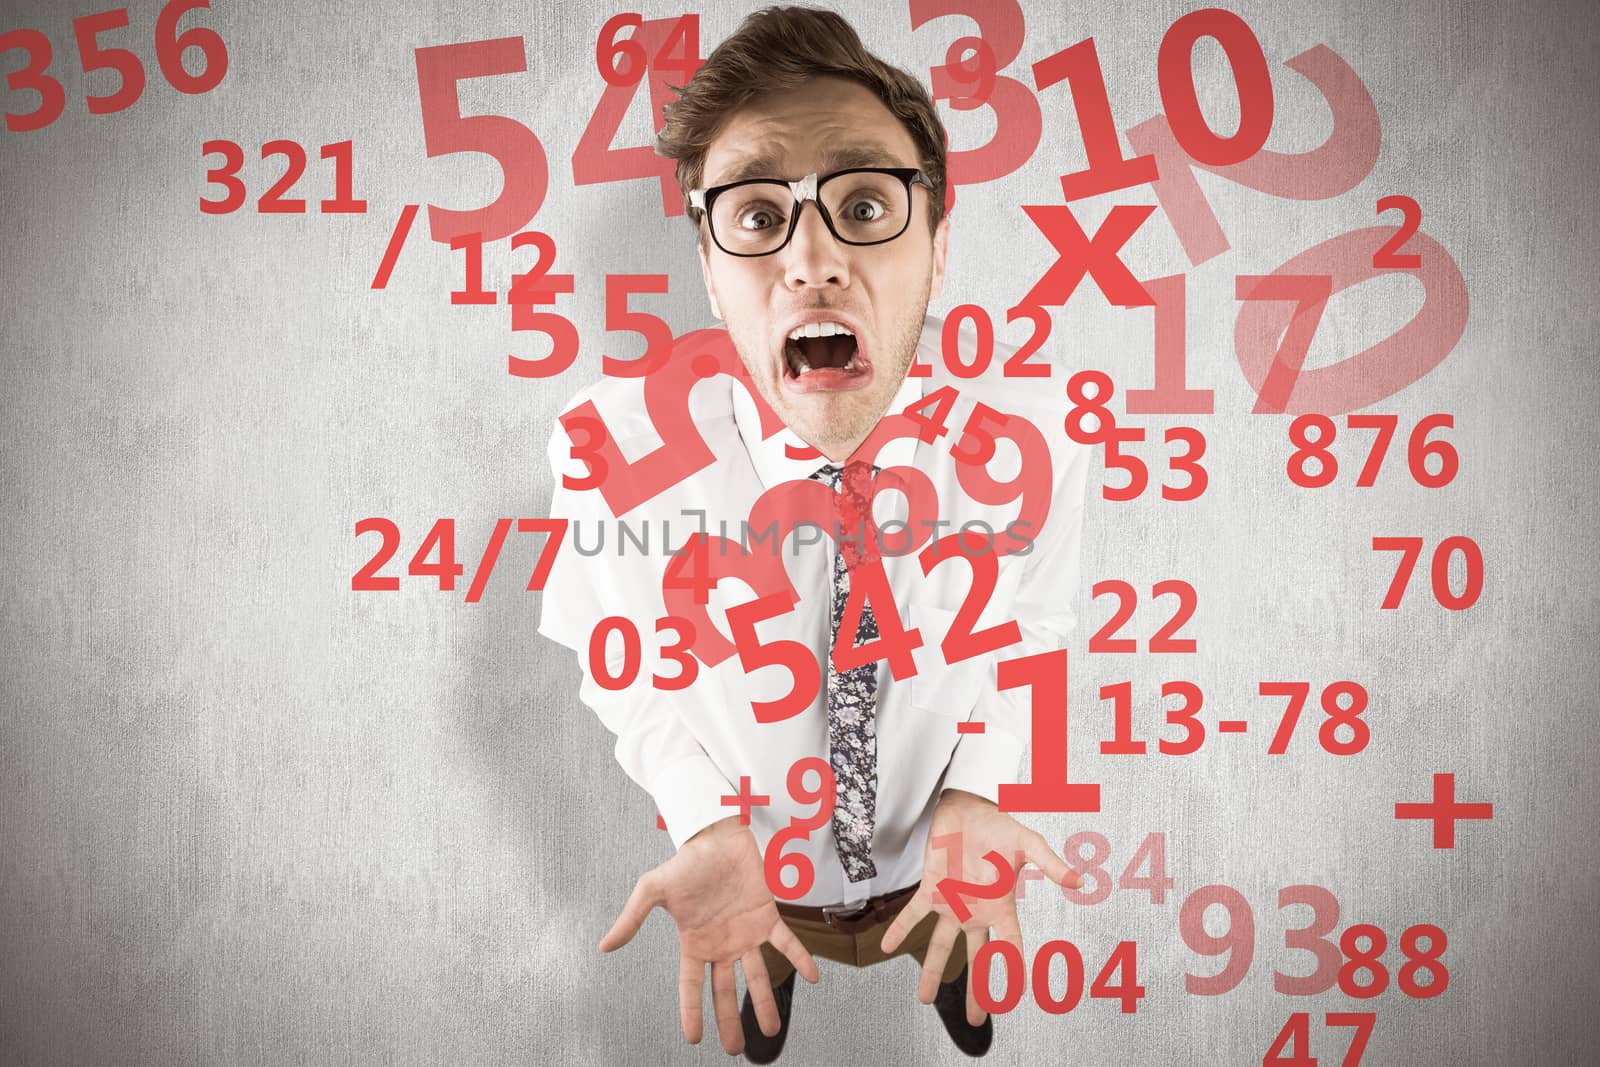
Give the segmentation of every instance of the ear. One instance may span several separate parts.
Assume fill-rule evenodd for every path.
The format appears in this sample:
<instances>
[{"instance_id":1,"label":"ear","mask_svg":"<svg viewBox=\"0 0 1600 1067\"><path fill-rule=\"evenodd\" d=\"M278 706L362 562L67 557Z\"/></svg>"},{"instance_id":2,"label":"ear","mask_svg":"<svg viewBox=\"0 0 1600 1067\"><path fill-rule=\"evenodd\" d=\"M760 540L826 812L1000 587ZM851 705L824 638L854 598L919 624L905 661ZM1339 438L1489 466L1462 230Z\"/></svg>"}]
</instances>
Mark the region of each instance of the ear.
<instances>
[{"instance_id":1,"label":"ear","mask_svg":"<svg viewBox=\"0 0 1600 1067\"><path fill-rule=\"evenodd\" d=\"M936 300L941 296L945 276L949 222L949 218L947 214L940 221L933 234L933 264L929 295L930 302Z\"/></svg>"},{"instance_id":2,"label":"ear","mask_svg":"<svg viewBox=\"0 0 1600 1067\"><path fill-rule=\"evenodd\" d=\"M697 245L703 280L713 315L720 321L724 321L720 309L712 277L707 251L707 244L702 233L702 237Z\"/></svg>"}]
</instances>

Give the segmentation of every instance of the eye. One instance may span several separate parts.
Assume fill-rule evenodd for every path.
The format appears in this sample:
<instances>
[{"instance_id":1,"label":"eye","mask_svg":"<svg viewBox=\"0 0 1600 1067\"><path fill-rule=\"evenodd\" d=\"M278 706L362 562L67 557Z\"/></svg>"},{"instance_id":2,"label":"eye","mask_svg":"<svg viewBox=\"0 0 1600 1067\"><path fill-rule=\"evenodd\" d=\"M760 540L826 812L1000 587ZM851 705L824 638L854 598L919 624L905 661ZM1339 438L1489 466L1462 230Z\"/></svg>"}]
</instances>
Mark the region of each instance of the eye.
<instances>
[{"instance_id":1,"label":"eye","mask_svg":"<svg viewBox=\"0 0 1600 1067\"><path fill-rule=\"evenodd\" d=\"M742 209L737 216L737 224L742 229L752 231L760 231L779 225L783 220L783 214L769 204L753 204Z\"/></svg>"},{"instance_id":2,"label":"eye","mask_svg":"<svg viewBox=\"0 0 1600 1067\"><path fill-rule=\"evenodd\" d=\"M887 212L886 206L881 200L871 196L862 196L850 202L846 207L845 214L849 220L857 222L868 222L880 220Z\"/></svg>"}]
</instances>

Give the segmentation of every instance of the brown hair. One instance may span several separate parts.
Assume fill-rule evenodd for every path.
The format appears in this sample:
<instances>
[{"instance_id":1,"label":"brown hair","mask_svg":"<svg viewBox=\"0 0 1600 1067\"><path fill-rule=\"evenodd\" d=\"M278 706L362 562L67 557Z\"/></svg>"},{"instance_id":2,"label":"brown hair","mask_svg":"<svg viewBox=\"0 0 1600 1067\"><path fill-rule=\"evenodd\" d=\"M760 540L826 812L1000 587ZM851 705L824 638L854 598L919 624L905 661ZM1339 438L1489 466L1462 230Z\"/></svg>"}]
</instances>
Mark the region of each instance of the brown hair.
<instances>
[{"instance_id":1,"label":"brown hair","mask_svg":"<svg viewBox=\"0 0 1600 1067\"><path fill-rule=\"evenodd\" d=\"M718 45L674 101L664 107L664 125L657 138L657 153L676 160L676 173L688 218L698 227L701 213L688 205L688 191L701 186L706 152L733 113L759 95L796 88L821 75L848 78L870 89L909 132L919 154L919 167L928 177L930 228L943 217L946 192L946 135L929 93L915 77L869 53L851 25L837 12L807 7L770 7L749 15L734 34Z\"/></svg>"}]
</instances>

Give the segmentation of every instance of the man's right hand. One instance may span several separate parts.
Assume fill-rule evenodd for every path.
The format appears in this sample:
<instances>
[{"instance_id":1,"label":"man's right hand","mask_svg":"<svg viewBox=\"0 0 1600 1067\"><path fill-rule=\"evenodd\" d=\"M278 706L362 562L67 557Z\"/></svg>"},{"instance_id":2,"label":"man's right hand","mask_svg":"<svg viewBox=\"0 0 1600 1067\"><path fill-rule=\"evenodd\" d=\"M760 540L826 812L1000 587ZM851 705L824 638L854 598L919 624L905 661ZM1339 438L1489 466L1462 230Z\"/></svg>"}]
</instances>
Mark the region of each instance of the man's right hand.
<instances>
[{"instance_id":1,"label":"man's right hand","mask_svg":"<svg viewBox=\"0 0 1600 1067\"><path fill-rule=\"evenodd\" d=\"M654 907L663 906L678 925L680 948L679 990L681 1027L688 1043L698 1043L703 1035L702 1002L706 963L711 964L714 1010L723 1047L730 1056L743 1052L744 1042L733 969L735 959L741 962L747 989L762 1032L774 1037L782 1026L759 945L770 941L811 984L819 981L820 973L812 956L783 921L765 879L762 859L753 833L733 816L708 826L685 842L673 857L640 877L619 917L598 946L607 953L629 943Z\"/></svg>"}]
</instances>

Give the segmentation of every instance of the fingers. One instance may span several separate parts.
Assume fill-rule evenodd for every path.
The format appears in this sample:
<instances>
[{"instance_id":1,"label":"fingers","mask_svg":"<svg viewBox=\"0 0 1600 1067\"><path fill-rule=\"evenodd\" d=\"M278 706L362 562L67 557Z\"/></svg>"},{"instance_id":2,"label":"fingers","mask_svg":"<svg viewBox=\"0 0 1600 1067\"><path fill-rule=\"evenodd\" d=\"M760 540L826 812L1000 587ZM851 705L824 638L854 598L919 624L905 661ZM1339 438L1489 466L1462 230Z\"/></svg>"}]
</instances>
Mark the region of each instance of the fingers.
<instances>
[{"instance_id":1,"label":"fingers","mask_svg":"<svg viewBox=\"0 0 1600 1067\"><path fill-rule=\"evenodd\" d=\"M981 1026L988 1014L977 1003L975 991L977 970L976 959L978 951L989 939L987 930L969 928L965 930L968 962L966 990L966 1013L969 1026ZM1017 943L1020 950L1020 935Z\"/></svg>"},{"instance_id":2,"label":"fingers","mask_svg":"<svg viewBox=\"0 0 1600 1067\"><path fill-rule=\"evenodd\" d=\"M712 983L714 1010L722 1046L730 1056L743 1052L744 1042L732 960L712 962Z\"/></svg>"},{"instance_id":3,"label":"fingers","mask_svg":"<svg viewBox=\"0 0 1600 1067\"><path fill-rule=\"evenodd\" d=\"M771 986L770 976L759 948L746 952L741 959L746 989L762 1033L769 1037L775 1037L781 1028L781 1019Z\"/></svg>"},{"instance_id":4,"label":"fingers","mask_svg":"<svg viewBox=\"0 0 1600 1067\"><path fill-rule=\"evenodd\" d=\"M1083 881L1082 876L1072 871L1065 861L1051 848L1042 834L1032 831L1028 839L1026 853L1028 860L1045 873L1046 877L1057 884L1070 889L1081 888Z\"/></svg>"},{"instance_id":5,"label":"fingers","mask_svg":"<svg viewBox=\"0 0 1600 1067\"><path fill-rule=\"evenodd\" d=\"M941 983L943 973L956 939L961 929L952 916L939 915L924 958L918 989L918 1000L924 1004L930 1004L934 1001Z\"/></svg>"},{"instance_id":6,"label":"fingers","mask_svg":"<svg viewBox=\"0 0 1600 1067\"><path fill-rule=\"evenodd\" d=\"M880 948L886 954L892 954L927 913L932 910L932 895L926 897L919 892L912 895L911 901L903 907L889 927L880 942Z\"/></svg>"},{"instance_id":7,"label":"fingers","mask_svg":"<svg viewBox=\"0 0 1600 1067\"><path fill-rule=\"evenodd\" d=\"M820 979L820 971L811 954L783 921L779 918L770 931L767 940L793 964L796 969L809 983L816 984Z\"/></svg>"},{"instance_id":8,"label":"fingers","mask_svg":"<svg viewBox=\"0 0 1600 1067\"><path fill-rule=\"evenodd\" d=\"M702 995L704 979L704 962L698 962L680 955L679 991L680 1001L680 1022L686 1041L691 1044L698 1044L703 1037L702 1018Z\"/></svg>"},{"instance_id":9,"label":"fingers","mask_svg":"<svg viewBox=\"0 0 1600 1067\"><path fill-rule=\"evenodd\" d=\"M610 952L628 943L637 932L651 911L660 901L655 891L656 885L651 871L640 877L634 887L619 916L599 944L600 952Z\"/></svg>"}]
</instances>

